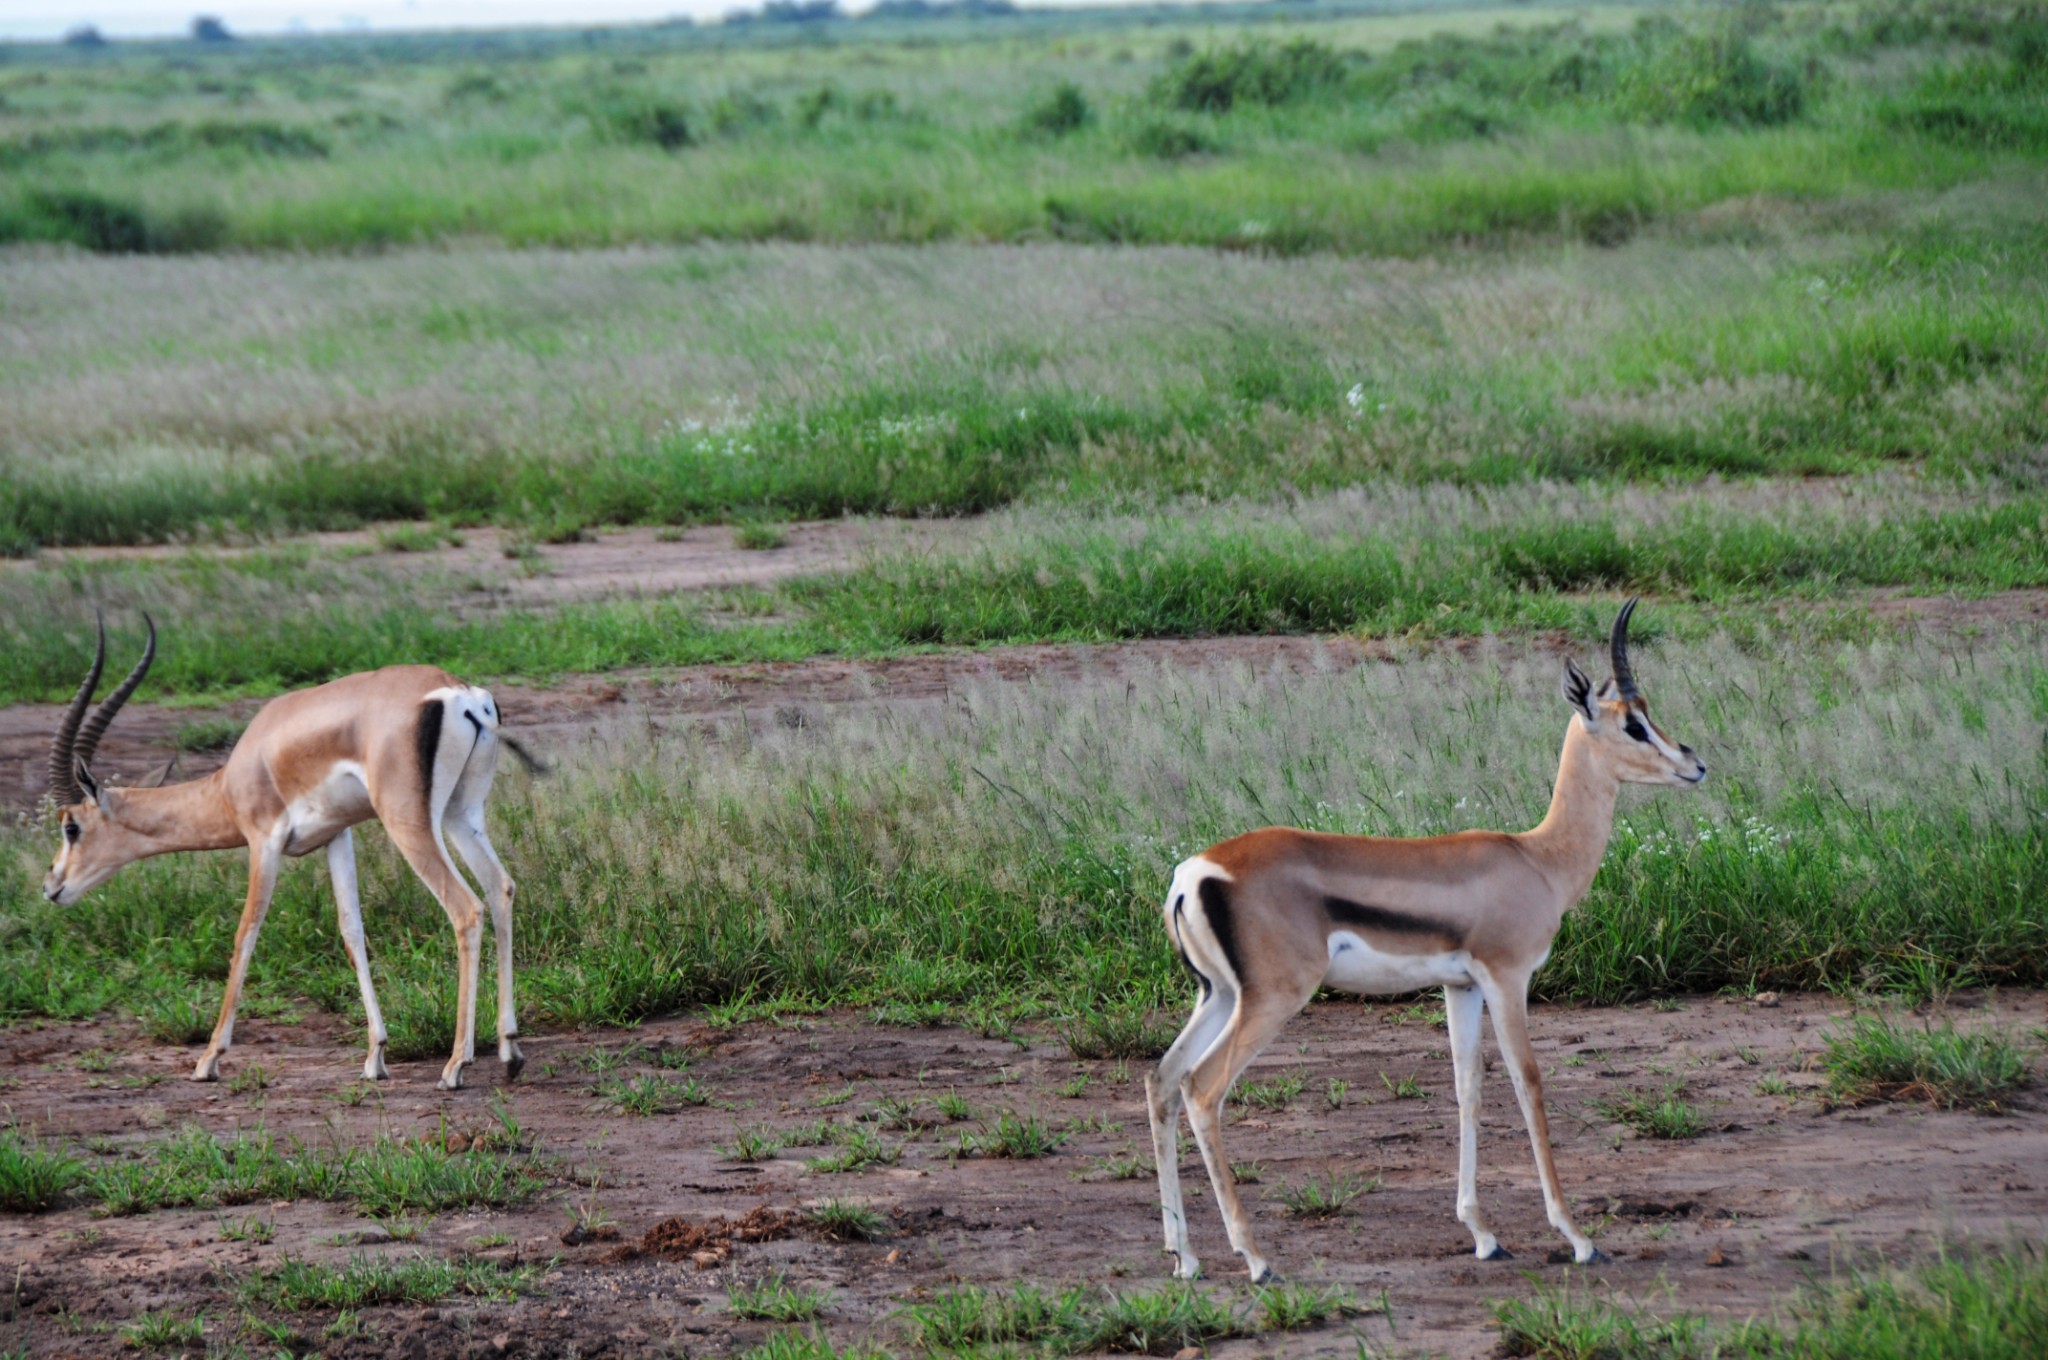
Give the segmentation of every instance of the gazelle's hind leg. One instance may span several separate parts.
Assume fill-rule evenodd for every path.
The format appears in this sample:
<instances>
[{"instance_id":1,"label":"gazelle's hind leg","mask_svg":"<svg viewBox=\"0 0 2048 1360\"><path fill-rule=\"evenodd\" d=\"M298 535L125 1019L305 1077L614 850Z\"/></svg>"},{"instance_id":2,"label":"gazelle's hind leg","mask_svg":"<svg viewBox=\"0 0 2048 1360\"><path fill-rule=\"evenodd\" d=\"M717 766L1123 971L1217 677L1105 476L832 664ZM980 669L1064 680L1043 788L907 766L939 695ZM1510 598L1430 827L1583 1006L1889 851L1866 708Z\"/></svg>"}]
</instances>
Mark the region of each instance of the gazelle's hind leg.
<instances>
[{"instance_id":1,"label":"gazelle's hind leg","mask_svg":"<svg viewBox=\"0 0 2048 1360\"><path fill-rule=\"evenodd\" d=\"M1314 994L1314 982L1304 989L1280 993L1241 993L1220 1038L1197 1060L1184 1085L1189 1118L1223 1216L1232 1248L1244 1258L1252 1283L1259 1284L1273 1280L1273 1272L1252 1241L1251 1229L1220 1138L1221 1106L1234 1080Z\"/></svg>"},{"instance_id":2,"label":"gazelle's hind leg","mask_svg":"<svg viewBox=\"0 0 2048 1360\"><path fill-rule=\"evenodd\" d=\"M1222 1033L1235 1003L1235 993L1227 993L1205 982L1204 993L1185 1028L1144 1083L1159 1185L1166 1251L1176 1256L1175 1274L1182 1279L1198 1279L1201 1265L1190 1244L1178 1167L1178 1124L1183 1102L1183 1084L1192 1065L1204 1056Z\"/></svg>"},{"instance_id":3,"label":"gazelle's hind leg","mask_svg":"<svg viewBox=\"0 0 2048 1360\"><path fill-rule=\"evenodd\" d=\"M1460 1135L1456 1209L1458 1219L1472 1232L1476 1256L1483 1261L1513 1259L1489 1229L1478 1205L1476 1190L1477 1147L1484 1066L1480 1048L1483 995L1477 986L1446 986L1445 991L1446 1018L1460 1121Z\"/></svg>"},{"instance_id":4,"label":"gazelle's hind leg","mask_svg":"<svg viewBox=\"0 0 2048 1360\"><path fill-rule=\"evenodd\" d=\"M383 1080L389 1076L385 1060L388 1033L374 989L367 955L352 834L346 829L328 845L328 864L345 950L356 973L365 1008L368 1050L362 1074L366 1080Z\"/></svg>"},{"instance_id":5,"label":"gazelle's hind leg","mask_svg":"<svg viewBox=\"0 0 2048 1360\"><path fill-rule=\"evenodd\" d=\"M514 996L513 915L514 883L498 858L485 830L484 803L491 782L487 769L479 778L474 772L485 755L483 742L459 783L444 824L449 838L482 886L490 914L497 959L499 1055L508 1081L517 1079L525 1061L517 1041L518 1030Z\"/></svg>"},{"instance_id":6,"label":"gazelle's hind leg","mask_svg":"<svg viewBox=\"0 0 2048 1360\"><path fill-rule=\"evenodd\" d=\"M475 1009L482 927L482 906L450 860L435 831L387 826L396 847L446 911L456 936L458 975L457 1016L453 1051L439 1082L440 1089L453 1090L462 1086L462 1067L474 1061Z\"/></svg>"}]
</instances>

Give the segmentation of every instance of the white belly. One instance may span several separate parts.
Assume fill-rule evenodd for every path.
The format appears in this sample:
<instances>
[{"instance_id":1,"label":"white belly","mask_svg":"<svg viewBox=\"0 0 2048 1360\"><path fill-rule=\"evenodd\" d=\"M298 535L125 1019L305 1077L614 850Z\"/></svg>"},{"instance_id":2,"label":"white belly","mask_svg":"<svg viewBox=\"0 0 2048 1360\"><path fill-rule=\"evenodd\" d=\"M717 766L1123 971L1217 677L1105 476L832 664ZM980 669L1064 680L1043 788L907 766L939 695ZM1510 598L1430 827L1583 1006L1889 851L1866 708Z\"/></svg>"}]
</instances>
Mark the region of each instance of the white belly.
<instances>
[{"instance_id":1,"label":"white belly","mask_svg":"<svg viewBox=\"0 0 2048 1360\"><path fill-rule=\"evenodd\" d=\"M302 855L325 846L344 830L374 816L362 767L354 761L337 762L323 781L291 803L286 814L287 830L284 853L288 855Z\"/></svg>"},{"instance_id":2,"label":"white belly","mask_svg":"<svg viewBox=\"0 0 2048 1360\"><path fill-rule=\"evenodd\" d=\"M1469 954L1463 951L1417 954L1392 954L1375 950L1359 936L1341 929L1328 936L1329 962L1323 985L1334 989L1367 995L1397 994L1448 985L1469 986L1473 980L1469 971Z\"/></svg>"}]
</instances>

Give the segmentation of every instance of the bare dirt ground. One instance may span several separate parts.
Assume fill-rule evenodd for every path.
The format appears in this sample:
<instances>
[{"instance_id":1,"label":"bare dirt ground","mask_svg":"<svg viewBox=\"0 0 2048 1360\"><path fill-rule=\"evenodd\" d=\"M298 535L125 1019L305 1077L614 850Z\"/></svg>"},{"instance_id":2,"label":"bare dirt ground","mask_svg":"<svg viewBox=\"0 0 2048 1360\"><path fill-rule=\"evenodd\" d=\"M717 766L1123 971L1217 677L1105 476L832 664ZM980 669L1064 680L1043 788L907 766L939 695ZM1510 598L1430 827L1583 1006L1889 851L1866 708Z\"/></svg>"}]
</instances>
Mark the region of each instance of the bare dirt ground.
<instances>
[{"instance_id":1,"label":"bare dirt ground","mask_svg":"<svg viewBox=\"0 0 2048 1360\"><path fill-rule=\"evenodd\" d=\"M761 1343L776 1327L731 1316L726 1289L781 1269L795 1283L832 1292L821 1326L840 1344L865 1337L904 1352L903 1307L953 1284L1091 1284L1132 1291L1166 1281L1151 1177L1112 1179L1110 1165L1146 1148L1141 1064L1075 1060L1049 1035L1028 1035L1029 1047L960 1030L881 1027L842 1013L714 1029L688 1017L621 1032L530 1036L528 1073L504 1097L549 1171L549 1185L524 1208L442 1214L404 1241L339 1205L304 1200L96 1219L79 1206L38 1216L0 1215L0 1265L14 1283L0 1338L37 1356L124 1354L120 1327L148 1309L203 1316L217 1347L243 1326L232 1279L285 1261L477 1256L552 1263L536 1294L510 1302L461 1298L364 1308L355 1336L328 1337L334 1313L272 1314L326 1356L726 1355ZM1359 1335L1396 1353L1486 1357L1499 1343L1486 1302L1566 1279L1600 1294L1726 1316L1764 1311L1841 1266L1908 1262L1964 1236L1995 1243L2048 1235L2048 1097L2028 1091L2005 1118L1896 1106L1826 1112L1812 1096L1821 1033L1846 1002L1790 996L1777 1005L1698 996L1659 1007L1538 1010L1534 1023L1568 1196L1613 1263L1584 1270L1548 1262L1560 1241L1545 1222L1525 1137L1501 1072L1491 1076L1480 1190L1513 1264L1477 1263L1453 1212L1456 1123L1443 1035L1419 1009L1343 1003L1316 1004L1247 1075L1255 1081L1300 1074L1303 1093L1286 1110L1235 1109L1225 1134L1231 1158L1261 1168L1247 1198L1261 1242L1290 1279L1345 1286L1391 1312L1210 1346L1216 1357L1357 1355ZM193 1052L153 1042L122 1022L53 1026L0 1033L0 1075L13 1121L119 1158L189 1123L216 1133L259 1124L318 1144L486 1127L501 1073L487 1058L463 1092L437 1092L438 1061L393 1064L393 1079L360 1104L340 1102L361 1061L349 1024L327 1017L245 1021L225 1075L260 1065L271 1077L264 1091L186 1082ZM885 1098L920 1102L955 1090L985 1119L1014 1108L1069 1132L1053 1155L1025 1162L953 1155L960 1124L883 1137L902 1148L896 1164L840 1175L806 1169L821 1148L739 1163L715 1150L743 1125L857 1119ZM666 1220L802 1209L830 1197L863 1201L892 1216L887 1240L843 1245L807 1236L743 1244L705 1265L624 1251ZM588 1054L631 1044L686 1049L712 1104L646 1118L622 1115L594 1098ZM1689 1142L1646 1142L1600 1116L1603 1102L1676 1084L1704 1111L1709 1131ZM1289 1218L1278 1189L1336 1172L1378 1180L1347 1214L1319 1223ZM2009 992L1957 1001L1959 1023L2021 1034L2048 1019L2048 994ZM1220 1298L1247 1297L1205 1188L1190 1194L1192 1232ZM565 1247L578 1206L594 1206L619 1236ZM271 1223L269 1242L226 1241L223 1224ZM1417 1078L1425 1096L1397 1100L1381 1076ZM1791 1096L1758 1093L1771 1072L1798 1088ZM1350 1083L1336 1110L1325 1096L1332 1078Z\"/></svg>"}]
</instances>

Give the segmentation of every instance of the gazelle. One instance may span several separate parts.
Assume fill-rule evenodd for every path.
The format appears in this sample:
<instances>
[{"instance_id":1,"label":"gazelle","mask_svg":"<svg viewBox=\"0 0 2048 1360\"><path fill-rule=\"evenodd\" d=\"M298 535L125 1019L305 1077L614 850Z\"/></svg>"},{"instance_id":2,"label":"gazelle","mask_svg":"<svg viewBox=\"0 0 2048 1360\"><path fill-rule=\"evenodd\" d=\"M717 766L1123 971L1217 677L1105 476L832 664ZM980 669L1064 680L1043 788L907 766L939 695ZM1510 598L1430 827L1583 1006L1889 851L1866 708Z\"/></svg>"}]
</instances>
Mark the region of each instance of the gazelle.
<instances>
[{"instance_id":1,"label":"gazelle","mask_svg":"<svg viewBox=\"0 0 2048 1360\"><path fill-rule=\"evenodd\" d=\"M1225 841L1178 865L1164 907L1166 928L1202 990L1192 1017L1146 1084L1167 1248L1182 1279L1198 1276L1179 1185L1176 1134L1183 1100L1228 1232L1255 1283L1272 1276L1256 1245L1220 1140L1220 1105L1239 1074L1322 986L1375 996L1443 986L1461 1129L1456 1210L1483 1261L1509 1258L1482 1217L1475 1194L1481 1086L1480 1017L1488 1009L1528 1128L1550 1223L1567 1239L1579 1264L1606 1259L1574 1223L1557 1181L1538 1066L1528 1036L1527 992L1532 975L1546 960L1563 916L1585 894L1603 858L1621 783L1695 787L1707 774L1704 762L1653 724L1629 666L1626 631L1637 600L1630 599L1615 619L1610 641L1614 678L1598 692L1571 659L1564 663L1563 694L1572 710L1549 811L1537 828L1518 834L1474 831L1420 839L1390 839L1268 828Z\"/></svg>"},{"instance_id":2,"label":"gazelle","mask_svg":"<svg viewBox=\"0 0 2048 1360\"><path fill-rule=\"evenodd\" d=\"M499 1054L509 1081L525 1062L517 1042L512 949L512 882L487 839L483 811L502 744L531 766L533 760L499 728L499 712L491 694L431 666L399 666L353 675L274 699L257 712L221 769L198 780L161 787L108 787L94 777L90 764L102 735L148 672L156 651L156 631L148 616L148 640L141 660L87 721L86 712L105 665L105 631L100 627L95 661L60 722L50 753L50 790L60 808L63 839L42 890L50 901L69 906L132 861L170 852L248 847L249 883L218 1023L192 1074L194 1081L217 1080L221 1055L231 1046L237 1004L282 861L326 848L344 945L360 984L370 1038L363 1077L384 1079L387 1033L369 971L350 827L374 817L447 913L456 934L459 979L456 1042L438 1085L455 1090L474 1055L482 907L446 853L444 832L485 888L497 947Z\"/></svg>"}]
</instances>

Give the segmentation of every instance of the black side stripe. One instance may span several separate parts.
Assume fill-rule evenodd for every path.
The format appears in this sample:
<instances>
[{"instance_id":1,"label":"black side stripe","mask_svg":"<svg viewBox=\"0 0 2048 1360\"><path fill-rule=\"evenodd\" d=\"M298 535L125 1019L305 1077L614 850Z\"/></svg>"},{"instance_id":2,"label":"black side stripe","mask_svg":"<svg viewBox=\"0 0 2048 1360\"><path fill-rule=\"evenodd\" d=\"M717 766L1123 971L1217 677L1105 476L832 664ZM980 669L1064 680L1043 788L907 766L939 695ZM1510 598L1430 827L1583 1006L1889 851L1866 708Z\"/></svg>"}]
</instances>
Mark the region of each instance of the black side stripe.
<instances>
[{"instance_id":1,"label":"black side stripe","mask_svg":"<svg viewBox=\"0 0 2048 1360\"><path fill-rule=\"evenodd\" d=\"M464 716L471 722L480 738L484 730L484 726L482 722L473 711L465 709Z\"/></svg>"},{"instance_id":2,"label":"black side stripe","mask_svg":"<svg viewBox=\"0 0 2048 1360\"><path fill-rule=\"evenodd\" d=\"M431 818L433 810L433 795L434 773L444 717L444 702L436 698L423 704L417 735L417 750L421 771L424 802Z\"/></svg>"},{"instance_id":3,"label":"black side stripe","mask_svg":"<svg viewBox=\"0 0 2048 1360\"><path fill-rule=\"evenodd\" d=\"M1325 908L1334 923L1383 933L1433 937L1462 944L1462 934L1445 924L1397 911L1371 906L1327 895L1324 899Z\"/></svg>"},{"instance_id":4,"label":"black side stripe","mask_svg":"<svg viewBox=\"0 0 2048 1360\"><path fill-rule=\"evenodd\" d=\"M1243 985L1244 973L1241 955L1239 951L1227 884L1221 879L1210 877L1201 880L1197 889L1207 923L1215 936L1229 966L1239 985Z\"/></svg>"}]
</instances>

